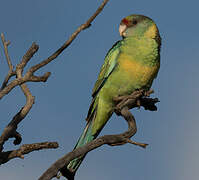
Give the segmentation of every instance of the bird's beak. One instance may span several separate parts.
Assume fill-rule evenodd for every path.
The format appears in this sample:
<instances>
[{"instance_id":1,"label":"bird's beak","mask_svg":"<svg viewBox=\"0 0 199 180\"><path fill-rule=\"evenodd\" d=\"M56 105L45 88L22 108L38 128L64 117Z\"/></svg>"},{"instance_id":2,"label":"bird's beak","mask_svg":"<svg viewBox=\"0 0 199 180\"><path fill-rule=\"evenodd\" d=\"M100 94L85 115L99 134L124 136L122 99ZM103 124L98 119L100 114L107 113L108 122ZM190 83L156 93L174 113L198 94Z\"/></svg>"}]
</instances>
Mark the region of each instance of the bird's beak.
<instances>
[{"instance_id":1,"label":"bird's beak","mask_svg":"<svg viewBox=\"0 0 199 180\"><path fill-rule=\"evenodd\" d=\"M120 24L119 29L120 36L125 36L124 32L126 31L127 27L125 24Z\"/></svg>"}]
</instances>

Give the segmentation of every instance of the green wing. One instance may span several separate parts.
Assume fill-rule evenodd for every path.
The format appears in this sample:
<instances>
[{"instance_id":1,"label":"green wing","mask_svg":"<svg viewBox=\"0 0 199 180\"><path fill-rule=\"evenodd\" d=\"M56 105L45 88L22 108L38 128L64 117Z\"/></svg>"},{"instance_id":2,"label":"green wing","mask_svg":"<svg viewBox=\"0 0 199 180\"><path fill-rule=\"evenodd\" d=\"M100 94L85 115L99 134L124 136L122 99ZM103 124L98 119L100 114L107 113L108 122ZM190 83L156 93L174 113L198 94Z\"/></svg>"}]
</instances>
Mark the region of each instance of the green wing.
<instances>
[{"instance_id":1,"label":"green wing","mask_svg":"<svg viewBox=\"0 0 199 180\"><path fill-rule=\"evenodd\" d=\"M102 65L101 70L98 76L98 78L94 86L92 93L92 97L94 98L99 91L101 89L108 78L113 71L117 64L117 58L120 52L121 41L117 41L119 42L116 42L113 46L108 52L105 58L104 64Z\"/></svg>"},{"instance_id":2,"label":"green wing","mask_svg":"<svg viewBox=\"0 0 199 180\"><path fill-rule=\"evenodd\" d=\"M95 114L98 102L98 99L96 95L97 95L100 90L103 86L106 81L117 65L117 58L120 53L120 51L121 41L117 41L113 46L108 52L105 58L104 64L102 65L101 70L98 76L98 78L95 84L93 89L92 94L93 99L90 106L86 120L89 121Z\"/></svg>"}]
</instances>

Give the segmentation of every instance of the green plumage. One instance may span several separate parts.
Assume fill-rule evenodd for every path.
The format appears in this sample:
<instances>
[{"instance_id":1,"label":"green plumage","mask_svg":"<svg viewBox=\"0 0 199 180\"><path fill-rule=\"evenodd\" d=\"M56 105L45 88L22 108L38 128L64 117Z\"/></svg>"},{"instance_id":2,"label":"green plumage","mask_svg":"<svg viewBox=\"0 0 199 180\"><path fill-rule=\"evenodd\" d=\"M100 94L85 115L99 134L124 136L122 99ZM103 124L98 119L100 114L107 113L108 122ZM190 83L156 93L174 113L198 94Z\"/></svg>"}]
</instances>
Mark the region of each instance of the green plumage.
<instances>
[{"instance_id":1,"label":"green plumage","mask_svg":"<svg viewBox=\"0 0 199 180\"><path fill-rule=\"evenodd\" d=\"M121 30L121 34L124 38L120 41L119 41L110 49L105 58L105 60L98 77L92 92L93 100L89 109L87 119L87 123L86 127L81 136L75 148L82 146L96 138L112 114L114 105L113 98L118 96L130 94L137 89L146 89L146 90L150 88L154 79L157 75L159 69L160 63L160 38L158 30L155 24L151 19L141 15L132 15L128 16L122 20L120 25L125 28ZM67 168L70 172L75 173L77 169L81 163L84 157L80 157L70 162Z\"/></svg>"}]
</instances>

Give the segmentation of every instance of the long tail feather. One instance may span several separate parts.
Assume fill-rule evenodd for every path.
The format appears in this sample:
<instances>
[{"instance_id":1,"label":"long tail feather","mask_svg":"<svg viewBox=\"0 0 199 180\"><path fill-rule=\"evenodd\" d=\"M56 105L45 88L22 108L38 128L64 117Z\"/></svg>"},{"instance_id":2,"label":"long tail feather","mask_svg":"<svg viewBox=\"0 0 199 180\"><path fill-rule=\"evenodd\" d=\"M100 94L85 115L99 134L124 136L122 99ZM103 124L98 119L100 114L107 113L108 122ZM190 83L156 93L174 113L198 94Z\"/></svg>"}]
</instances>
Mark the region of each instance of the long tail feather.
<instances>
[{"instance_id":1,"label":"long tail feather","mask_svg":"<svg viewBox=\"0 0 199 180\"><path fill-rule=\"evenodd\" d=\"M106 104L106 102L101 101L99 105L98 97L95 97L92 102L88 113L87 119L87 124L75 147L74 149L75 149L84 145L90 142L95 139L103 128L107 121L110 117L112 114L112 107ZM66 166L61 170L61 173L70 180L74 180L75 173L82 162L86 154L73 160ZM101 120L102 122L98 124L95 124Z\"/></svg>"},{"instance_id":2,"label":"long tail feather","mask_svg":"<svg viewBox=\"0 0 199 180\"><path fill-rule=\"evenodd\" d=\"M89 121L86 126L76 145L74 149L75 149L84 145L88 143L89 142L90 142L95 138L92 134L92 121ZM83 160L85 156L85 154L83 157L77 158L73 160L68 164L67 169L71 171L71 172L75 172L78 168Z\"/></svg>"},{"instance_id":3,"label":"long tail feather","mask_svg":"<svg viewBox=\"0 0 199 180\"><path fill-rule=\"evenodd\" d=\"M86 155L85 153L85 155L75 159L70 162L67 167L64 167L61 171L62 175L63 175L69 179L70 180L74 180L75 173L79 167L83 160ZM92 130L91 128L93 121L89 121L86 126L83 132L74 148L75 149L84 145L96 138L97 137L92 135Z\"/></svg>"}]
</instances>

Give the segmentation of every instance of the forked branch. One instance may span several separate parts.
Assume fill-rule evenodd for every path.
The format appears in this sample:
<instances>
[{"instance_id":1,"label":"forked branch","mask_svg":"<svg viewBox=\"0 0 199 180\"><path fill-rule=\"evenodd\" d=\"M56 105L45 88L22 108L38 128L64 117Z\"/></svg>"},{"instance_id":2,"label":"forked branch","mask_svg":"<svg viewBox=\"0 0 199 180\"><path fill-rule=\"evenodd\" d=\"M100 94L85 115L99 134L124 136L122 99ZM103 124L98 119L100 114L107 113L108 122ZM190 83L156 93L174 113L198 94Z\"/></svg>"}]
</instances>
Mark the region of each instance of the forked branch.
<instances>
[{"instance_id":1,"label":"forked branch","mask_svg":"<svg viewBox=\"0 0 199 180\"><path fill-rule=\"evenodd\" d=\"M26 103L21 109L13 118L10 123L6 126L2 133L0 137L0 165L5 163L14 158L23 158L23 155L30 153L30 152L42 149L58 148L58 143L56 142L48 142L42 143L28 144L22 145L19 149L10 151L2 152L4 143L10 138L15 138L13 144L17 145L21 143L22 139L22 138L19 132L17 132L17 128L19 123L24 119L32 107L34 103L34 98L31 93L26 84L24 83L25 84L20 84L21 89L24 94L26 98ZM16 67L16 71L13 71L13 67L8 51L8 45L11 44L7 42L3 34L1 34L2 44L3 42L4 50L9 69L8 75L6 77L4 81L1 89L7 88L7 84L9 80L13 74L16 75L16 80L17 80L24 77L22 77L23 70L26 65L31 58L38 49L38 47L34 42L33 44L23 57L21 61Z\"/></svg>"},{"instance_id":2,"label":"forked branch","mask_svg":"<svg viewBox=\"0 0 199 180\"><path fill-rule=\"evenodd\" d=\"M1 90L6 86L10 78L16 74L13 70L14 67L13 66L11 62L11 61L8 51L8 46L10 43L10 41L6 41L3 33L1 33L1 39L4 47L4 51L6 59L9 69L7 76L5 78L3 83L1 87Z\"/></svg>"},{"instance_id":3,"label":"forked branch","mask_svg":"<svg viewBox=\"0 0 199 180\"><path fill-rule=\"evenodd\" d=\"M0 99L4 97L7 94L15 87L26 82L45 82L48 78L50 76L50 72L48 72L42 76L34 76L34 72L35 72L41 68L57 58L73 41L81 31L86 29L90 27L92 22L103 9L106 4L107 4L109 0L104 0L102 3L93 15L83 24L79 26L76 30L62 46L51 55L50 56L39 63L31 67L26 73L23 77L15 79L6 86L5 86L10 78L10 77L14 75L13 73L7 74L9 74L7 79L6 80L4 84L3 82L2 88L0 92ZM23 56L25 57L25 60L22 60L21 65L20 65L22 69L27 63L30 59L37 51L39 47L39 46L34 43L33 43L31 47L26 54L27 56ZM28 56L28 53L29 54L31 55Z\"/></svg>"},{"instance_id":4,"label":"forked branch","mask_svg":"<svg viewBox=\"0 0 199 180\"><path fill-rule=\"evenodd\" d=\"M20 151L21 153L21 147L19 150L15 150L6 152L2 152L4 143L10 138L15 138L14 143L15 145L21 143L22 139L21 135L17 131L18 124L24 119L29 112L32 107L34 103L34 95L33 97L25 82L46 82L49 77L51 73L47 71L44 75L38 76L34 75L35 72L55 59L68 47L81 31L89 27L93 21L102 10L109 0L104 0L94 14L83 24L77 28L77 29L62 46L46 59L28 69L26 73L23 74L24 69L27 64L31 59L36 52L38 51L39 47L36 43L33 43L23 57L20 63L19 62L14 70L8 51L8 46L10 43L10 41L6 41L3 33L1 34L1 38L3 45L6 59L9 69L8 73L5 78L2 84L0 91L0 99L10 92L11 90L17 86L20 86L22 91L26 98L26 103L21 109L13 118L10 123L6 126L2 133L0 137L0 162L6 162L11 159L17 157L13 155ZM16 78L10 82L9 82L12 76L15 76Z\"/></svg>"}]
</instances>

